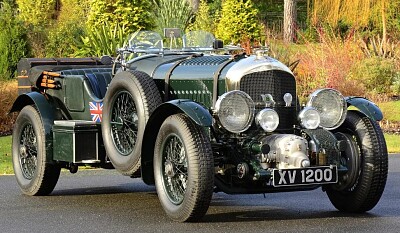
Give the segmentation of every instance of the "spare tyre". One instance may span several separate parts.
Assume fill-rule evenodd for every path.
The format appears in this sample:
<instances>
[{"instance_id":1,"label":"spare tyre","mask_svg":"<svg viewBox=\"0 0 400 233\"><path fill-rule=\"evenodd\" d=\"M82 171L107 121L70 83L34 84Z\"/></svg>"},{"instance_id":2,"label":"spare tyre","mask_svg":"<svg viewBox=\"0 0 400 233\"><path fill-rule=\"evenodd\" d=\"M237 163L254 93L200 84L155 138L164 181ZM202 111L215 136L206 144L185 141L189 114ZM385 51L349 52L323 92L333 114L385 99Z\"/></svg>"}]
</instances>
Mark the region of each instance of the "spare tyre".
<instances>
[{"instance_id":1,"label":"spare tyre","mask_svg":"<svg viewBox=\"0 0 400 233\"><path fill-rule=\"evenodd\" d=\"M152 113L161 103L161 98L157 88L152 78L147 73L136 71L123 71L116 74L112 80L109 86L104 99L102 122L102 133L105 147L107 154L113 165L122 175L133 176L140 167L140 162L141 146L146 123Z\"/></svg>"}]
</instances>

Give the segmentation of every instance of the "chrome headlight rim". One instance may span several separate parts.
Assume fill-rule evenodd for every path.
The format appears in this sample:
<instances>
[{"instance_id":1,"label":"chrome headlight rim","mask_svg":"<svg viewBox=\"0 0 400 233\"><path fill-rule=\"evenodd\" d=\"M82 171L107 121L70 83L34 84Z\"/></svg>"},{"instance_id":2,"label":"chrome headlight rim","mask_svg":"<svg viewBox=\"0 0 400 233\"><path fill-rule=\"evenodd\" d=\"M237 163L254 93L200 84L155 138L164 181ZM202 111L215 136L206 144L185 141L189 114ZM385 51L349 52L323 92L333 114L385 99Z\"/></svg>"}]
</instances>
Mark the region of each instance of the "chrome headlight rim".
<instances>
[{"instance_id":1,"label":"chrome headlight rim","mask_svg":"<svg viewBox=\"0 0 400 233\"><path fill-rule=\"evenodd\" d=\"M317 129L320 125L320 115L318 110L312 107L306 106L308 107L303 108L300 112L298 116L298 119L301 126L307 129ZM309 111L315 111L316 114L318 114L318 124L314 124L316 125L311 127L306 121L310 119L305 118L307 117L307 113L311 112Z\"/></svg>"},{"instance_id":2,"label":"chrome headlight rim","mask_svg":"<svg viewBox=\"0 0 400 233\"><path fill-rule=\"evenodd\" d=\"M337 128L341 125L342 125L346 118L347 114L347 103L344 97L338 90L330 88L322 88L324 89L319 89L313 92L309 97L309 101L308 101L306 106L308 107L312 107L318 110L319 111L321 120L320 125L323 128L327 130L333 130ZM340 114L338 118L333 124L327 125L324 124L324 118L327 117L325 113L314 104L319 97L320 99L322 95L325 95L325 93L336 95L338 101L340 102L337 110L339 110Z\"/></svg>"},{"instance_id":3,"label":"chrome headlight rim","mask_svg":"<svg viewBox=\"0 0 400 233\"><path fill-rule=\"evenodd\" d=\"M256 116L255 117L255 121L257 126L262 128L265 132L272 132L276 130L278 128L279 124L279 116L277 112L273 109L269 108L265 108L258 112ZM275 117L276 117L276 121L274 122L274 126L270 128L268 128L264 125L262 124L263 116L266 114L271 114L272 112L274 118Z\"/></svg>"},{"instance_id":4,"label":"chrome headlight rim","mask_svg":"<svg viewBox=\"0 0 400 233\"><path fill-rule=\"evenodd\" d=\"M245 131L250 128L253 122L255 113L255 106L254 102L250 96L246 93L242 91L238 90L235 90L227 92L220 96L216 102L215 109L215 113L217 117L217 121L220 126L224 129L232 133L240 133ZM239 129L234 129L225 123L225 119L223 119L222 110L222 106L223 102L229 100L227 99L234 95L238 95L244 98L245 101L249 110L249 113L247 117L246 123ZM243 108L243 106L240 107Z\"/></svg>"}]
</instances>

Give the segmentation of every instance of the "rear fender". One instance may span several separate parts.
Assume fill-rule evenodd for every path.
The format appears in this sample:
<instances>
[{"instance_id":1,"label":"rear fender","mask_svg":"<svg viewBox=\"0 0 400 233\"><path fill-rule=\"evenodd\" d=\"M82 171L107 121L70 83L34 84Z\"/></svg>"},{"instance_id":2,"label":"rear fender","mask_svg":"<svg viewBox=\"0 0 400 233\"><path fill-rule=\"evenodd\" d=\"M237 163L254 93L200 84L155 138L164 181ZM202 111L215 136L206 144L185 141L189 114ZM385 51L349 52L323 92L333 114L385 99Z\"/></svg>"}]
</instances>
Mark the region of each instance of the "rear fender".
<instances>
[{"instance_id":1,"label":"rear fender","mask_svg":"<svg viewBox=\"0 0 400 233\"><path fill-rule=\"evenodd\" d=\"M142 148L141 155L141 168L142 178L145 183L150 185L154 185L153 161L154 149L156 139L160 128L165 119L170 116L179 113L183 113L189 116L194 122L200 126L205 127L210 127L212 124L212 117L208 110L203 106L197 103L190 100L171 100L173 101L166 102L159 106L152 114L147 123L143 138Z\"/></svg>"},{"instance_id":2,"label":"rear fender","mask_svg":"<svg viewBox=\"0 0 400 233\"><path fill-rule=\"evenodd\" d=\"M348 105L348 106L352 106L356 107L359 111L363 113L371 119L375 121L381 121L383 118L383 114L379 107L376 104L369 100L365 98L361 97L346 97L346 101Z\"/></svg>"},{"instance_id":3,"label":"rear fender","mask_svg":"<svg viewBox=\"0 0 400 233\"><path fill-rule=\"evenodd\" d=\"M37 92L31 92L29 93L23 94L18 97L11 108L10 113L22 110L24 106L30 105L34 105L40 114L44 129L45 133L46 147L46 153L47 161L52 161L53 157L53 141L52 128L56 114L56 109L52 103L51 105L51 100L48 99L43 95Z\"/></svg>"}]
</instances>

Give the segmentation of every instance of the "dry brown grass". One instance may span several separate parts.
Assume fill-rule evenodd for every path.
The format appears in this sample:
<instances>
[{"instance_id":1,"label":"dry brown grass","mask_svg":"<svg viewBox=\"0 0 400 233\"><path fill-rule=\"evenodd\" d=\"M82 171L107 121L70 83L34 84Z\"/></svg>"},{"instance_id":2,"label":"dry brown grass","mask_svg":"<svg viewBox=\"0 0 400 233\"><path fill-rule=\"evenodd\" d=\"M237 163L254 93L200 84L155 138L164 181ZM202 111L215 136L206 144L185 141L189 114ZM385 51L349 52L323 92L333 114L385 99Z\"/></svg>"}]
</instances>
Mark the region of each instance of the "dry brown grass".
<instances>
[{"instance_id":1,"label":"dry brown grass","mask_svg":"<svg viewBox=\"0 0 400 233\"><path fill-rule=\"evenodd\" d=\"M16 118L16 114L8 114L10 109L11 109L13 103L17 97L18 95L18 87L16 79L11 81L1 81L0 84L0 136L8 135L11 134L12 128Z\"/></svg>"},{"instance_id":2,"label":"dry brown grass","mask_svg":"<svg viewBox=\"0 0 400 233\"><path fill-rule=\"evenodd\" d=\"M348 76L349 72L355 63L364 57L364 55L359 47L358 42L351 35L344 39L339 37L330 35L323 30L319 30L319 43L306 42L305 49L295 55L297 59L301 59L297 69L297 81L299 89L299 96L304 97L316 89L326 87L337 89L345 96L354 95L359 95L363 96L366 91L364 87Z\"/></svg>"}]
</instances>

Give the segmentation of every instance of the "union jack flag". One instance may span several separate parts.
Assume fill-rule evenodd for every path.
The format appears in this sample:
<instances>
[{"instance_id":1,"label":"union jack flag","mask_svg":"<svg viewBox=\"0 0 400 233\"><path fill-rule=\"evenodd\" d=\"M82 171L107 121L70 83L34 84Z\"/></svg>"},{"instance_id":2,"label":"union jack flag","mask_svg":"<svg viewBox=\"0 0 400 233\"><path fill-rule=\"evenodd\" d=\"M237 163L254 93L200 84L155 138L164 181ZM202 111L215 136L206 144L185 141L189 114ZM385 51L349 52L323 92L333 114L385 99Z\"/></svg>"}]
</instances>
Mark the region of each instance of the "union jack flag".
<instances>
[{"instance_id":1,"label":"union jack flag","mask_svg":"<svg viewBox=\"0 0 400 233\"><path fill-rule=\"evenodd\" d=\"M101 101L100 103L96 102L89 102L90 110L91 117L93 122L101 122L102 120L102 116L103 104Z\"/></svg>"}]
</instances>

